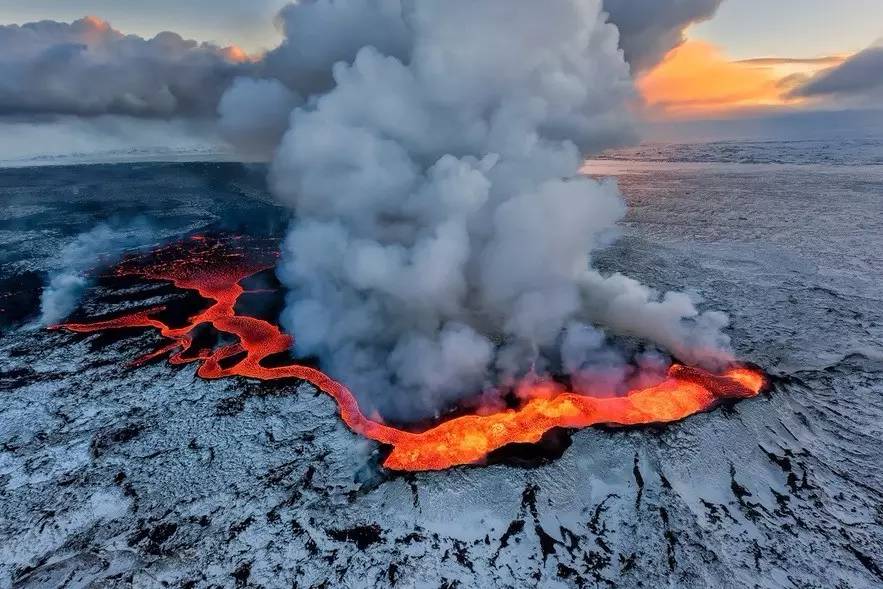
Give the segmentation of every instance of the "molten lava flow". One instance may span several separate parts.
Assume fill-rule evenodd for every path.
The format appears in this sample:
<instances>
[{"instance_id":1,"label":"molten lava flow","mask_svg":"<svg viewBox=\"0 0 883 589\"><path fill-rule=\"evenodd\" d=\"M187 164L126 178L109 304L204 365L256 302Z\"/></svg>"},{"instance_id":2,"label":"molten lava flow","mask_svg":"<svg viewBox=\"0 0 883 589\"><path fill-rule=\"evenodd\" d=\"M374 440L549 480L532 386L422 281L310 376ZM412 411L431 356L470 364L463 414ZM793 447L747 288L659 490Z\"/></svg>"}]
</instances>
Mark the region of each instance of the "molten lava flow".
<instances>
[{"instance_id":1,"label":"molten lava flow","mask_svg":"<svg viewBox=\"0 0 883 589\"><path fill-rule=\"evenodd\" d=\"M58 326L69 331L84 333L132 327L153 327L172 342L135 361L136 366L171 352L171 364L200 363L197 374L206 380L237 376L262 380L299 379L309 382L336 400L342 420L352 431L393 448L384 464L387 468L405 471L439 470L478 462L495 450L514 443L536 443L553 428L583 428L598 424L629 426L677 421L714 407L721 400L755 397L765 385L765 375L747 367L735 367L718 376L695 368L673 365L662 383L617 397L596 397L570 392L550 380L528 384L537 394L519 408L486 415L469 415L446 421L427 431L413 433L388 426L364 416L352 392L319 370L301 365L266 367L264 360L291 349L295 340L268 321L237 314L235 304L246 291L239 282L274 267L277 255L267 245L241 238L234 244L196 236L186 249L181 244L156 250L148 260L131 258L118 267L115 274L171 282L179 288L193 290L214 304L189 318L184 326L174 328L155 318L165 307L155 307L99 322ZM238 342L210 350L193 350L195 329L204 323L235 337ZM242 357L231 366L223 367L236 356Z\"/></svg>"}]
</instances>

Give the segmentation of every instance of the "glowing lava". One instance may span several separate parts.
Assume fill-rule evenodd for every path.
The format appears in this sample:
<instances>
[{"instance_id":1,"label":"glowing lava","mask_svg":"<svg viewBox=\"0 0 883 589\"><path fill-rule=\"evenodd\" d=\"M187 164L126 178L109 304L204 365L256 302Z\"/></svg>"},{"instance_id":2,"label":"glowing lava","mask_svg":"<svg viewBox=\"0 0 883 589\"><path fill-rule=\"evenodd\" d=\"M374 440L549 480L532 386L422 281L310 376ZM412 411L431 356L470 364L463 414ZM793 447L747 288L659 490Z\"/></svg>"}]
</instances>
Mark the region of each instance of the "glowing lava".
<instances>
[{"instance_id":1,"label":"glowing lava","mask_svg":"<svg viewBox=\"0 0 883 589\"><path fill-rule=\"evenodd\" d=\"M246 291L239 282L275 266L277 255L267 244L238 237L232 245L213 239L194 237L191 244L164 247L145 258L131 258L116 268L116 274L170 282L182 289L194 290L213 304L188 319L183 327L172 327L156 317L165 307L141 310L112 319L84 324L65 324L58 328L83 333L125 328L149 327L158 329L171 343L135 361L137 365L169 353L171 364L200 363L197 374L206 380L238 376L262 380L299 379L309 382L336 400L342 420L352 431L393 448L383 466L394 470L411 471L439 470L482 461L490 453L512 443L536 443L553 428L583 428L598 424L629 426L673 422L710 409L723 399L741 399L756 396L766 384L764 374L746 367L734 367L719 376L694 368L673 364L664 382L617 397L594 397L571 392L548 380L529 385L539 393L516 409L485 415L468 415L447 421L417 434L392 427L364 416L352 391L315 368L298 365L267 367L268 358L291 350L295 340L270 322L236 313L235 304ZM236 342L213 349L194 349L194 330L204 323L236 338Z\"/></svg>"}]
</instances>

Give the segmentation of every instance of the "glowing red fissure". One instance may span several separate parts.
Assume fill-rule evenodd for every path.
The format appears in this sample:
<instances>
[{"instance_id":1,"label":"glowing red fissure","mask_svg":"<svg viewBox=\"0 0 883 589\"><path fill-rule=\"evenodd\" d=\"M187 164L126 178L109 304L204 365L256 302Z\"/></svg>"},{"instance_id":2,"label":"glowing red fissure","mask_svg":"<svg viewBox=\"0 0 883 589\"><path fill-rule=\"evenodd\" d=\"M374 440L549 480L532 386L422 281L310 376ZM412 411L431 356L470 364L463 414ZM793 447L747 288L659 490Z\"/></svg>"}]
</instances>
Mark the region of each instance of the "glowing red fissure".
<instances>
[{"instance_id":1,"label":"glowing red fissure","mask_svg":"<svg viewBox=\"0 0 883 589\"><path fill-rule=\"evenodd\" d=\"M81 333L140 327L156 329L172 342L134 361L137 365L170 353L170 363L177 365L199 361L198 376L207 380L239 376L261 380L297 379L309 382L336 400L342 421L355 433L393 447L383 466L394 470L411 471L437 470L479 462L493 451L513 443L536 443L553 428L583 428L599 424L628 426L674 422L714 407L721 400L755 397L764 387L765 376L756 370L738 365L719 375L677 364L670 367L666 380L655 386L631 391L622 397L597 397L574 393L551 381L539 381L526 386L536 389L520 407L491 414L468 415L445 421L428 430L417 433L400 430L364 416L352 391L317 369L296 364L277 367L262 366L264 359L292 349L295 339L270 322L236 313L235 304L246 291L239 282L275 266L275 255L249 255L197 236L190 251L178 244L181 256L162 262L120 264L116 274L170 282L179 288L193 290L214 304L189 318L184 326L173 328L155 317L164 307L145 309L100 322L64 324L58 328ZM192 350L194 328L207 323L219 331L234 336L238 342L211 350ZM233 365L225 368L222 363L229 359ZM170 254L171 247L159 251Z\"/></svg>"}]
</instances>

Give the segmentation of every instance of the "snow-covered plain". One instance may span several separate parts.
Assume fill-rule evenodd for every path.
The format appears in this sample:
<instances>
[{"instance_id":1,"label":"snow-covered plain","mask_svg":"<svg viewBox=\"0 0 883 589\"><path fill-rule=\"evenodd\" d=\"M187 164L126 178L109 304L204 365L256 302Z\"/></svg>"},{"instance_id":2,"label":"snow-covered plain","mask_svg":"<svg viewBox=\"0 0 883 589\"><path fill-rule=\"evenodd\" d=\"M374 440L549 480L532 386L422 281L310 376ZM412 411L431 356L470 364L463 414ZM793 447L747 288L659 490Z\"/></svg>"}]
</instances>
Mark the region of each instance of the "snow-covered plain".
<instances>
[{"instance_id":1,"label":"snow-covered plain","mask_svg":"<svg viewBox=\"0 0 883 589\"><path fill-rule=\"evenodd\" d=\"M503 464L404 476L377 468L377 448L343 428L329 399L306 386L282 388L238 380L201 381L192 366L177 368L161 362L133 370L124 364L160 343L154 333L80 336L29 328L45 273L62 244L101 219L146 216L163 239L206 226L274 232L284 227L284 214L267 203L259 169L229 164L152 164L0 170L0 399L0 587L228 587L575 587L579 586L866 587L883 584L883 185L883 167L872 163L692 163L635 164L621 159L587 166L590 173L615 171L631 208L620 240L597 261L607 271L621 270L661 289L696 288L711 307L730 313L736 353L775 375L772 393L664 428L579 431L561 459L528 470ZM176 295L167 290L119 292L100 286L87 292L80 318L116 311L136 294L147 305Z\"/></svg>"}]
</instances>

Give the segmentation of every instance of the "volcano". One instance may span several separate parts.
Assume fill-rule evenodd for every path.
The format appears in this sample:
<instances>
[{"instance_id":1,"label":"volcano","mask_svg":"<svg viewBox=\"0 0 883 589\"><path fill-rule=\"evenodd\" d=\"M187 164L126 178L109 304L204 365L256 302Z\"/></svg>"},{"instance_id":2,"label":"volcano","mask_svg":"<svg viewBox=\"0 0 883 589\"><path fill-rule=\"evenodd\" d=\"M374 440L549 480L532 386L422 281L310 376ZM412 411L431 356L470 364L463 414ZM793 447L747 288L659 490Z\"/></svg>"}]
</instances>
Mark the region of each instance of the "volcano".
<instances>
[{"instance_id":1,"label":"volcano","mask_svg":"<svg viewBox=\"0 0 883 589\"><path fill-rule=\"evenodd\" d=\"M482 462L490 453L513 444L533 444L555 428L583 428L595 425L632 426L675 422L713 408L722 401L751 398L759 394L767 382L762 372L748 366L733 366L719 374L679 364L671 365L664 380L653 386L633 390L615 397L576 393L546 377L534 377L518 386L529 400L507 411L466 415L438 423L425 431L413 432L387 425L382 419L365 416L355 395L346 386L316 368L292 362L280 364L272 360L286 355L295 344L295 336L284 333L275 323L242 313L237 305L245 294L257 292L242 286L244 281L273 268L279 255L270 242L241 236L193 236L185 241L162 247L147 254L129 257L113 271L116 276L168 282L180 289L197 292L208 304L177 327L161 316L171 310L166 307L152 307L89 323L68 323L56 327L80 334L130 328L155 328L170 342L134 361L135 367L167 355L172 365L199 363L197 375L206 380L241 377L264 381L297 380L309 382L335 400L342 420L353 432L392 448L383 466L398 471L438 470ZM234 339L233 343L205 347L199 343L197 333L206 326Z\"/></svg>"},{"instance_id":2,"label":"volcano","mask_svg":"<svg viewBox=\"0 0 883 589\"><path fill-rule=\"evenodd\" d=\"M239 336L196 317L259 319L270 341L290 334L285 353L257 353L260 368L322 367L306 358L299 332L276 329L283 295L273 272L290 217L266 198L265 173L250 166L180 163L22 169L0 175L5 234L0 282L0 574L9 586L31 588L83 584L112 587L340 586L352 582L375 586L481 587L586 586L773 587L835 585L875 588L882 581L883 434L880 285L868 268L877 268L880 248L868 246L867 219L857 224L854 210L878 207L882 173L861 167L778 166L759 174L751 164L708 164L626 173L619 179L632 210L621 240L594 258L601 272L629 272L642 282L672 289L689 283L732 319L729 333L750 375L762 365L774 392L745 400L730 379L708 381L714 397L707 411L671 425L657 416L651 425L554 428L538 442L510 444L462 467L416 473L380 468L381 463L426 447L405 444L501 413L520 429L528 414L573 391L560 375L520 383L533 392L490 407L467 398L442 417L407 423L376 409L366 389L348 386L367 420L401 432L396 447L370 441L345 426L334 398L295 378L264 380L235 374L248 367L246 349L217 360L215 381L196 375L221 349L243 343ZM156 230L150 249L109 264L94 278L69 322L88 324L142 314L134 326L83 332L35 329L42 287L61 248L102 220L146 215ZM766 158L787 157L804 144L751 146ZM223 281L242 289L231 309L218 307ZM681 382L703 373L680 367L671 369ZM200 294L200 274L216 283L211 296ZM634 405L632 401L601 399L597 406ZM161 325L174 332L186 340L164 337ZM324 364L328 376L349 384Z\"/></svg>"}]
</instances>

